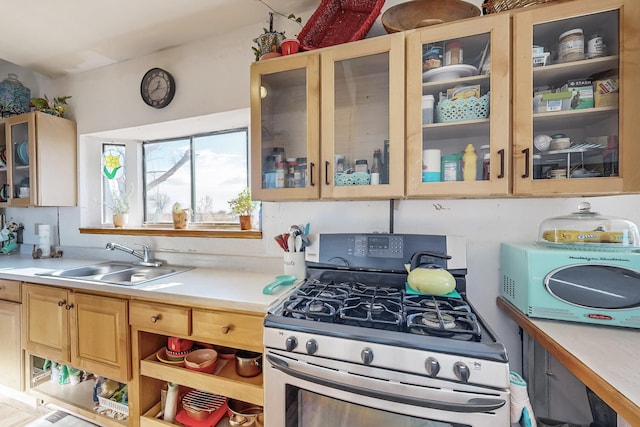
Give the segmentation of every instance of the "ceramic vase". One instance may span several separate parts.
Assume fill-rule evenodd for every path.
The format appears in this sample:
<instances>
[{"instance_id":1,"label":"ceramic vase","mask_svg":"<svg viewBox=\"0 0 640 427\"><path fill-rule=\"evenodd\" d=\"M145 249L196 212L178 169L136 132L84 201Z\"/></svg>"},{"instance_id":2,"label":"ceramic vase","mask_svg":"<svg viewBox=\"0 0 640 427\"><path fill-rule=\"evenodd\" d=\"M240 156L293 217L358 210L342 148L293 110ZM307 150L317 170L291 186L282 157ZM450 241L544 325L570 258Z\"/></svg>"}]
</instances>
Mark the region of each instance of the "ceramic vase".
<instances>
[{"instance_id":1,"label":"ceramic vase","mask_svg":"<svg viewBox=\"0 0 640 427\"><path fill-rule=\"evenodd\" d=\"M113 223L115 228L123 228L127 225L128 221L128 213L123 213L121 214L114 214L113 217Z\"/></svg>"},{"instance_id":2,"label":"ceramic vase","mask_svg":"<svg viewBox=\"0 0 640 427\"><path fill-rule=\"evenodd\" d=\"M26 87L21 83L16 74L10 73L0 84L0 103L3 115L5 114L19 114L29 112L30 108L29 106L31 99L30 89Z\"/></svg>"}]
</instances>

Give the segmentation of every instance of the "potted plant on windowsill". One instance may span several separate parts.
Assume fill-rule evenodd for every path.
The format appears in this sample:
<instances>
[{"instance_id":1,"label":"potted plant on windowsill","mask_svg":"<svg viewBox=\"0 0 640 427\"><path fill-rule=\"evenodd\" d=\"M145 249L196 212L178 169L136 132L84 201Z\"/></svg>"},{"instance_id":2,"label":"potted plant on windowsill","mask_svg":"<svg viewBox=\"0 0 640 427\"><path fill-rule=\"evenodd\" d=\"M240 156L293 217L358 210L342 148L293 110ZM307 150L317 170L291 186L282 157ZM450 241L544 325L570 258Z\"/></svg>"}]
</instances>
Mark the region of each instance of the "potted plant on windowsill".
<instances>
[{"instance_id":1,"label":"potted plant on windowsill","mask_svg":"<svg viewBox=\"0 0 640 427\"><path fill-rule=\"evenodd\" d=\"M127 225L131 202L131 196L134 189L130 188L118 194L111 193L111 201L104 203L111 210L113 217L113 223L115 228L122 228Z\"/></svg>"},{"instance_id":2,"label":"potted plant on windowsill","mask_svg":"<svg viewBox=\"0 0 640 427\"><path fill-rule=\"evenodd\" d=\"M175 229L184 229L188 228L189 223L189 219L190 209L188 208L183 208L179 202L175 202L172 208L172 214L173 224Z\"/></svg>"},{"instance_id":3,"label":"potted plant on windowsill","mask_svg":"<svg viewBox=\"0 0 640 427\"><path fill-rule=\"evenodd\" d=\"M251 215L257 203L251 200L251 195L248 189L245 188L240 192L236 198L228 201L230 207L233 214L237 215L239 217L241 230L251 230Z\"/></svg>"}]
</instances>

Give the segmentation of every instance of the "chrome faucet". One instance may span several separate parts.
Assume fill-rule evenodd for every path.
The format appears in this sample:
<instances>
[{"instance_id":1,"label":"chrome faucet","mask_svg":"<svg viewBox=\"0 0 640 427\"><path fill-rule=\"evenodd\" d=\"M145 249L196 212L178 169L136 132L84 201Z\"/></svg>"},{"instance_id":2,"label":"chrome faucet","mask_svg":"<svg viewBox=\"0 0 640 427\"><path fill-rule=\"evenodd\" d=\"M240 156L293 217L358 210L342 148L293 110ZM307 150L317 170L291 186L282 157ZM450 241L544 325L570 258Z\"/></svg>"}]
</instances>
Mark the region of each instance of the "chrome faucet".
<instances>
[{"instance_id":1,"label":"chrome faucet","mask_svg":"<svg viewBox=\"0 0 640 427\"><path fill-rule=\"evenodd\" d=\"M131 254L140 259L141 261L136 262L135 264L138 265L153 267L158 267L162 265L163 261L154 260L151 256L151 251L148 245L142 245L142 254L139 253L132 249L122 245L111 242L106 244L106 250L113 250L117 249Z\"/></svg>"}]
</instances>

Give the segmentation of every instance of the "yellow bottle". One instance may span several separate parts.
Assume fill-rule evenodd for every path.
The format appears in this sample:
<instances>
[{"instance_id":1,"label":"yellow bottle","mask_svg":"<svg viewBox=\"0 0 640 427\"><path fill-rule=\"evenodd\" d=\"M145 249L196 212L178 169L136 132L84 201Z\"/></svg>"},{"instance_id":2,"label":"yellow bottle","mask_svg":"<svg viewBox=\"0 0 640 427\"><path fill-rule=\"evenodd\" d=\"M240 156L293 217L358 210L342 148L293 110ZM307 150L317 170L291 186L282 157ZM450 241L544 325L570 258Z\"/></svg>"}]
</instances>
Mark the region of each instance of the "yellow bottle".
<instances>
[{"instance_id":1,"label":"yellow bottle","mask_svg":"<svg viewBox=\"0 0 640 427\"><path fill-rule=\"evenodd\" d=\"M464 154L462 158L463 162L463 181L475 181L477 178L477 156L474 148L472 144L468 144L465 150Z\"/></svg>"}]
</instances>

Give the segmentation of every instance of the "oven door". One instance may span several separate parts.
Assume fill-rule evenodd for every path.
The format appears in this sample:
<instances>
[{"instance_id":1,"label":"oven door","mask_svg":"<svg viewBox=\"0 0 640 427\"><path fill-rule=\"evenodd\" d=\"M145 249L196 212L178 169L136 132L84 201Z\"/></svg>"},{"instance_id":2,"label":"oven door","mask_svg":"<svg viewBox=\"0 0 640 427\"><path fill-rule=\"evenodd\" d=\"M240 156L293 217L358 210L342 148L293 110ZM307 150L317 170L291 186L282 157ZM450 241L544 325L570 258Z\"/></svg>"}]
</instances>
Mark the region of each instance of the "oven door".
<instances>
[{"instance_id":1,"label":"oven door","mask_svg":"<svg viewBox=\"0 0 640 427\"><path fill-rule=\"evenodd\" d=\"M264 383L265 395L269 402L265 407L265 427L318 427L343 425L353 427L389 426L472 427L509 426L509 392L505 390L496 390L465 384L456 383L415 375L299 354L292 354L268 349L265 353Z\"/></svg>"}]
</instances>

